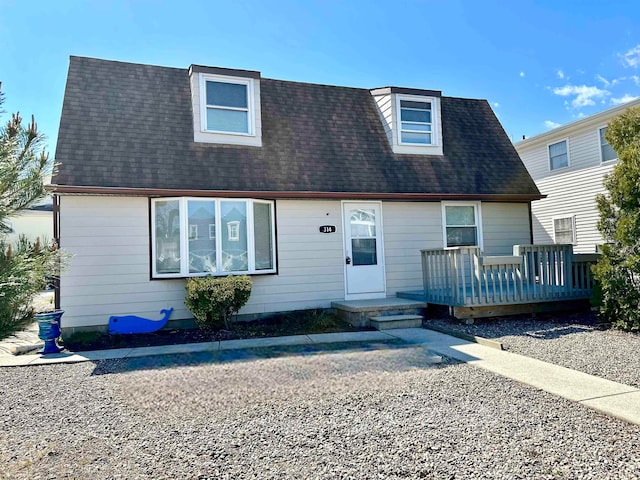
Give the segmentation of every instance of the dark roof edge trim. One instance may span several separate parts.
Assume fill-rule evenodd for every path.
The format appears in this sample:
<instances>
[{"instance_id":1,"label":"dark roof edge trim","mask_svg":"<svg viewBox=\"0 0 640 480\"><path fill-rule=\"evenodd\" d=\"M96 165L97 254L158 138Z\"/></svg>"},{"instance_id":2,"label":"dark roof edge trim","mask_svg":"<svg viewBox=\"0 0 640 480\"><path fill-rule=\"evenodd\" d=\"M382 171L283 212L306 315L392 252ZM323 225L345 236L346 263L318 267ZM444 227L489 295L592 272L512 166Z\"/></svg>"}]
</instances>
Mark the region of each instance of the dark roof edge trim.
<instances>
[{"instance_id":1,"label":"dark roof edge trim","mask_svg":"<svg viewBox=\"0 0 640 480\"><path fill-rule=\"evenodd\" d=\"M192 73L205 73L231 76L252 78L255 79L260 79L262 74L258 71L245 70L237 69L231 69L219 67L211 67L191 64L189 68L189 74L191 77Z\"/></svg>"},{"instance_id":2,"label":"dark roof edge trim","mask_svg":"<svg viewBox=\"0 0 640 480\"><path fill-rule=\"evenodd\" d=\"M420 96L441 97L442 93L441 91L410 88L400 87L385 87L381 88L371 89L370 92L373 95L397 94L414 95Z\"/></svg>"},{"instance_id":3,"label":"dark roof edge trim","mask_svg":"<svg viewBox=\"0 0 640 480\"><path fill-rule=\"evenodd\" d=\"M80 194L134 196L183 196L206 197L300 199L360 199L383 200L401 200L414 201L423 200L432 201L455 200L480 200L498 202L528 202L546 197L546 195L522 194L445 194L423 193L390 193L368 192L321 192L291 191L287 192L279 191L235 191L213 190L161 189L118 187L75 186L71 185L54 185L50 184L45 187L50 192L58 194Z\"/></svg>"}]
</instances>

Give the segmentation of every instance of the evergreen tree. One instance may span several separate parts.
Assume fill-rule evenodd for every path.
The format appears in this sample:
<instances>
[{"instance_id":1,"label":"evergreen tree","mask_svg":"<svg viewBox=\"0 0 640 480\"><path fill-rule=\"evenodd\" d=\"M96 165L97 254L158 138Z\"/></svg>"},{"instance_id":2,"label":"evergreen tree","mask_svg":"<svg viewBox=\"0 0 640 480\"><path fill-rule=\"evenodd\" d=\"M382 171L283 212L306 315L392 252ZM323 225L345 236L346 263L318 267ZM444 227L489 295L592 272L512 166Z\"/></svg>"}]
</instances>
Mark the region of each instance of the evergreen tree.
<instances>
[{"instance_id":1,"label":"evergreen tree","mask_svg":"<svg viewBox=\"0 0 640 480\"><path fill-rule=\"evenodd\" d=\"M631 331L640 331L640 108L633 108L616 117L609 123L606 134L606 140L618 154L618 162L611 174L606 177L604 184L608 191L608 195L598 195L597 200L600 217L598 227L607 243L603 247L603 255L594 269L595 277L599 280L602 297L601 317L618 328Z\"/></svg>"},{"instance_id":2,"label":"evergreen tree","mask_svg":"<svg viewBox=\"0 0 640 480\"><path fill-rule=\"evenodd\" d=\"M43 246L38 239L34 244L21 237L13 246L8 242L7 234L10 230L9 218L32 205L46 194L43 184L44 175L50 170L49 158L43 147L45 137L38 131L34 118L25 127L19 114L13 114L5 126L0 129L0 340L28 325L33 319L32 298L46 285L47 277L55 275L59 265L60 255L55 245ZM0 93L0 108L5 100Z\"/></svg>"}]
</instances>

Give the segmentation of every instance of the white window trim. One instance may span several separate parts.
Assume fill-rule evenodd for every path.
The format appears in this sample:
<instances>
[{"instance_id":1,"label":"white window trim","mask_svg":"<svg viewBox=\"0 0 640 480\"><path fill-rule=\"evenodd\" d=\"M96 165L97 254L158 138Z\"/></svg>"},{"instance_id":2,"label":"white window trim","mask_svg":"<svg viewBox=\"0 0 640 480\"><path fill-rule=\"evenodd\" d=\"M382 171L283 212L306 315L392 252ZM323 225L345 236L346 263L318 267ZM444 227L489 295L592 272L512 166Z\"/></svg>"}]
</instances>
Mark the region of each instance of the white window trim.
<instances>
[{"instance_id":1,"label":"white window trim","mask_svg":"<svg viewBox=\"0 0 640 480\"><path fill-rule=\"evenodd\" d=\"M228 241L239 241L240 239L240 221L231 221L227 223L228 235Z\"/></svg>"},{"instance_id":2,"label":"white window trim","mask_svg":"<svg viewBox=\"0 0 640 480\"><path fill-rule=\"evenodd\" d=\"M548 162L548 170L551 172L563 171L561 170L567 169L571 166L570 145L569 140L569 136L547 144L546 150ZM566 166L553 169L551 167L551 163L550 146L564 142L562 141L566 142L566 146L567 164Z\"/></svg>"},{"instance_id":3,"label":"white window trim","mask_svg":"<svg viewBox=\"0 0 640 480\"><path fill-rule=\"evenodd\" d=\"M208 229L209 227L209 238L210 240L214 240L216 237L216 225L214 222L213 224L209 224Z\"/></svg>"},{"instance_id":4,"label":"white window trim","mask_svg":"<svg viewBox=\"0 0 640 480\"><path fill-rule=\"evenodd\" d=\"M600 130L608 128L608 124L601 126L597 128L596 132L598 144L599 146L599 151L600 163L602 164L606 164L615 162L619 159L617 157L609 160L603 160L602 149L603 146L601 142L600 131ZM617 151L616 154L617 156Z\"/></svg>"},{"instance_id":5,"label":"white window trim","mask_svg":"<svg viewBox=\"0 0 640 480\"><path fill-rule=\"evenodd\" d=\"M554 244L557 244L556 239L556 233L555 220L561 220L570 219L572 227L572 239L571 244L576 246L577 242L576 219L576 215L561 215L557 216L552 216L552 220L553 240Z\"/></svg>"},{"instance_id":6,"label":"white window trim","mask_svg":"<svg viewBox=\"0 0 640 480\"><path fill-rule=\"evenodd\" d=\"M200 122L201 132L206 133L210 133L239 136L244 137L256 137L256 132L255 118L256 112L254 89L254 79L249 78L237 77L200 73ZM211 81L234 84L242 84L247 86L248 133L220 130L213 130L207 129L207 113L206 90L206 81ZM236 109L230 107L226 109L233 110L244 111L244 109Z\"/></svg>"},{"instance_id":7,"label":"white window trim","mask_svg":"<svg viewBox=\"0 0 640 480\"><path fill-rule=\"evenodd\" d=\"M438 146L438 135L439 117L437 112L438 108L437 99L434 97L411 95L401 94L395 94L395 100L396 122L397 126L396 131L396 141L399 146L422 147L434 147ZM431 143L428 144L424 143L402 142L402 137L401 100L428 102L431 106ZM422 134L427 132L418 132Z\"/></svg>"},{"instance_id":8,"label":"white window trim","mask_svg":"<svg viewBox=\"0 0 640 480\"><path fill-rule=\"evenodd\" d=\"M203 276L256 275L277 273L275 218L275 201L243 198L174 197L160 197L151 199L151 232L150 236L151 248L151 270L153 279L180 278ZM223 271L195 273L189 273L188 236L188 201L215 201L215 211L216 225L221 224L221 201L242 201L247 202L247 244L248 270L244 271ZM179 201L180 231L180 273L158 273L156 269L155 206L157 201L175 201ZM253 208L254 203L270 204L271 208L272 221L270 234L272 239L271 252L274 268L257 270L255 266L255 244ZM216 235L216 265L222 265L222 240L220 235Z\"/></svg>"},{"instance_id":9,"label":"white window trim","mask_svg":"<svg viewBox=\"0 0 640 480\"><path fill-rule=\"evenodd\" d=\"M482 219L481 202L448 201L441 203L442 224L443 244L444 248L458 248L456 247L447 247L447 234L446 211L446 206L473 206L474 210L476 226L478 246L482 252L484 250L482 226Z\"/></svg>"}]
</instances>

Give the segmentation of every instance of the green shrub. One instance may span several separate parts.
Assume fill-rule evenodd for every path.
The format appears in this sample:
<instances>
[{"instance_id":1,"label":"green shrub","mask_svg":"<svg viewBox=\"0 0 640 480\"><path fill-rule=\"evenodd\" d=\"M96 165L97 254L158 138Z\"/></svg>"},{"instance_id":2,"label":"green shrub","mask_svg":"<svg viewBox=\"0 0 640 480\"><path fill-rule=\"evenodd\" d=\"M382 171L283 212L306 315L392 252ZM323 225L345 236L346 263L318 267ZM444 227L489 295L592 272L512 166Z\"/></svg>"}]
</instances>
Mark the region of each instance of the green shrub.
<instances>
[{"instance_id":1,"label":"green shrub","mask_svg":"<svg viewBox=\"0 0 640 480\"><path fill-rule=\"evenodd\" d=\"M63 258L55 244L43 247L39 241L29 242L25 237L21 237L15 245L7 244L4 239L0 239L0 340L28 326L33 320L34 310L32 306L32 301L35 295L46 286L47 276L57 275L60 262Z\"/></svg>"},{"instance_id":2,"label":"green shrub","mask_svg":"<svg viewBox=\"0 0 640 480\"><path fill-rule=\"evenodd\" d=\"M204 277L194 277L189 279L186 284L186 293L185 304L194 316L197 324L201 329L214 330L219 330L223 328L230 329L232 315L236 314L246 303L250 297L252 286L251 278L245 275L240 276L214 277L210 276Z\"/></svg>"},{"instance_id":3,"label":"green shrub","mask_svg":"<svg viewBox=\"0 0 640 480\"><path fill-rule=\"evenodd\" d=\"M596 196L600 216L598 227L607 244L602 246L602 256L593 270L595 278L599 281L601 298L600 311L602 319L621 329L636 332L640 332L640 207L640 128L640 108L631 108L609 122L605 136L608 142L618 155L618 163L604 181L608 194Z\"/></svg>"}]
</instances>

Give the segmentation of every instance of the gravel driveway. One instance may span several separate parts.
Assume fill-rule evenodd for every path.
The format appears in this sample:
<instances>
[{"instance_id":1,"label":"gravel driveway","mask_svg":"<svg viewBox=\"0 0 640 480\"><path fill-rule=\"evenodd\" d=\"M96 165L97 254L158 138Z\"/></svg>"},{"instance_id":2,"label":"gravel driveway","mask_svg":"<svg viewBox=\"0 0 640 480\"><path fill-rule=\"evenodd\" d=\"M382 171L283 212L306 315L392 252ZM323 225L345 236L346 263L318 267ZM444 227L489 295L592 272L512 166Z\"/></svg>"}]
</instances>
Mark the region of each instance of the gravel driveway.
<instances>
[{"instance_id":1,"label":"gravel driveway","mask_svg":"<svg viewBox=\"0 0 640 480\"><path fill-rule=\"evenodd\" d=\"M451 362L436 366L428 365L426 351L419 347L391 348L379 350L336 351L320 354L290 354L239 361L211 361L210 354L33 367L0 369L1 395L0 478L157 479L271 479L526 478L555 479L559 478L630 479L640 476L640 428L600 414L592 410L476 368Z\"/></svg>"},{"instance_id":2,"label":"gravel driveway","mask_svg":"<svg viewBox=\"0 0 640 480\"><path fill-rule=\"evenodd\" d=\"M480 321L473 325L466 325L442 319L429 319L426 323L490 339L501 342L506 350L629 385L640 388L640 335L605 329L594 323L595 318L587 313L562 316L542 316L538 319L518 317Z\"/></svg>"}]
</instances>

